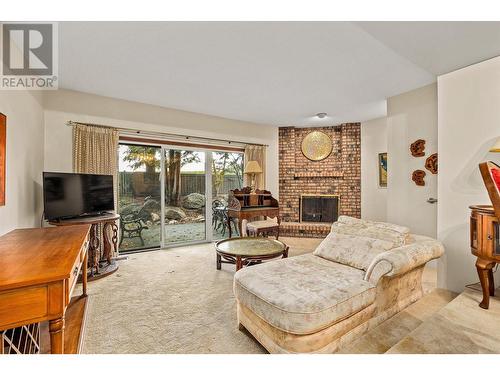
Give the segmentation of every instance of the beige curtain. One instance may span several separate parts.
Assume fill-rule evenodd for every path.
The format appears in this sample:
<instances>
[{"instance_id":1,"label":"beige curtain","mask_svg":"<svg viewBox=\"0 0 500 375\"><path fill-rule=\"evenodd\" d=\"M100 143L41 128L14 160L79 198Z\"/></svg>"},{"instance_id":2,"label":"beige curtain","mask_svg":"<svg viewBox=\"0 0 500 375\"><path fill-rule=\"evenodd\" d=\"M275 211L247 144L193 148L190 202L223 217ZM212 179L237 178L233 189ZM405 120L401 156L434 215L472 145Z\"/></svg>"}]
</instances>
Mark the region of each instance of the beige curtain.
<instances>
[{"instance_id":1,"label":"beige curtain","mask_svg":"<svg viewBox=\"0 0 500 375\"><path fill-rule=\"evenodd\" d=\"M110 128L94 125L78 124L74 124L73 129L73 171L79 173L106 174L113 176L115 211L117 207L117 186L118 164L118 148L119 134L117 129ZM99 232L102 254L102 227L99 227Z\"/></svg>"},{"instance_id":2,"label":"beige curtain","mask_svg":"<svg viewBox=\"0 0 500 375\"><path fill-rule=\"evenodd\" d=\"M119 135L116 129L91 125L75 124L73 127L73 168L75 172L80 173L108 174L117 175L117 155Z\"/></svg>"},{"instance_id":3,"label":"beige curtain","mask_svg":"<svg viewBox=\"0 0 500 375\"><path fill-rule=\"evenodd\" d=\"M266 146L250 145L245 146L244 161L245 165L250 161L257 161L262 169L262 173L256 174L255 179L256 185L256 189L265 189L266 185L265 177L266 173ZM247 221L245 218L242 222L242 230L241 237L247 237L246 229ZM251 176L244 173L244 186L250 186L251 182ZM252 219L252 221L262 219L262 217Z\"/></svg>"},{"instance_id":4,"label":"beige curtain","mask_svg":"<svg viewBox=\"0 0 500 375\"><path fill-rule=\"evenodd\" d=\"M252 145L246 145L245 150L244 159L245 165L250 161L257 161L259 164L263 172L259 174L256 174L256 189L265 189L266 185L265 177L266 173L266 146ZM244 186L250 186L251 180L250 175L244 174Z\"/></svg>"}]
</instances>

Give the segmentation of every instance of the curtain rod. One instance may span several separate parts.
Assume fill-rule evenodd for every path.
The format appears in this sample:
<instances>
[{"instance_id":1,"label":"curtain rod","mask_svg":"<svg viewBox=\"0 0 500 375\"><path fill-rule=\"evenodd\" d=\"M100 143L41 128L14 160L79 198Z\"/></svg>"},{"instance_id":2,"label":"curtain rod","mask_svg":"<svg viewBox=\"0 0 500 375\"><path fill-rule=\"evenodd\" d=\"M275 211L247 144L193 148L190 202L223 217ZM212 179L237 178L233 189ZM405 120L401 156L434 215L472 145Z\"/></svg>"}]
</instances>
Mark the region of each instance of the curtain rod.
<instances>
[{"instance_id":1,"label":"curtain rod","mask_svg":"<svg viewBox=\"0 0 500 375\"><path fill-rule=\"evenodd\" d=\"M158 132L156 131L146 131L137 129L129 128L123 128L106 125L90 123L85 123L73 121L66 121L66 126L72 126L77 124L82 125L116 129L121 132L130 134L141 135L164 138L176 138L181 140L185 140L194 141L198 140L202 142L220 142L231 145L245 145L262 146L269 147L269 144L264 144L252 143L236 141L231 141L220 139L197 136L183 136L178 134Z\"/></svg>"}]
</instances>

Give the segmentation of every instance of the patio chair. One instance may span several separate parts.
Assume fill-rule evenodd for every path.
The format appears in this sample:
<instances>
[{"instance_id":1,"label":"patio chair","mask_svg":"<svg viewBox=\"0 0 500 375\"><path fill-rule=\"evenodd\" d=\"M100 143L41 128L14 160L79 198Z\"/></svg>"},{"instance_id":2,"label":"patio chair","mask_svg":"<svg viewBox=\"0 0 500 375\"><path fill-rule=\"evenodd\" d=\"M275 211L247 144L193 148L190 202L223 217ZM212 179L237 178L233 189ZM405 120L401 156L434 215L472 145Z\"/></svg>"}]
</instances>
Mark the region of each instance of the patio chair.
<instances>
[{"instance_id":1,"label":"patio chair","mask_svg":"<svg viewBox=\"0 0 500 375\"><path fill-rule=\"evenodd\" d=\"M228 225L233 225L235 233L239 234L239 230L234 218L229 218L227 214L227 206L226 202L220 199L214 199L212 203L212 225L215 230L219 232L224 236Z\"/></svg>"},{"instance_id":2,"label":"patio chair","mask_svg":"<svg viewBox=\"0 0 500 375\"><path fill-rule=\"evenodd\" d=\"M143 213L143 209L140 210L121 217L120 222L120 227L121 233L119 246L121 246L124 238L139 238L140 242L143 247L145 246L144 240L142 236L142 231L149 228L144 222L142 217Z\"/></svg>"},{"instance_id":3,"label":"patio chair","mask_svg":"<svg viewBox=\"0 0 500 375\"><path fill-rule=\"evenodd\" d=\"M224 227L225 220L224 213L226 206L224 202L222 200L218 199L214 199L212 202L212 224L213 228L217 231L219 230L221 225Z\"/></svg>"}]
</instances>

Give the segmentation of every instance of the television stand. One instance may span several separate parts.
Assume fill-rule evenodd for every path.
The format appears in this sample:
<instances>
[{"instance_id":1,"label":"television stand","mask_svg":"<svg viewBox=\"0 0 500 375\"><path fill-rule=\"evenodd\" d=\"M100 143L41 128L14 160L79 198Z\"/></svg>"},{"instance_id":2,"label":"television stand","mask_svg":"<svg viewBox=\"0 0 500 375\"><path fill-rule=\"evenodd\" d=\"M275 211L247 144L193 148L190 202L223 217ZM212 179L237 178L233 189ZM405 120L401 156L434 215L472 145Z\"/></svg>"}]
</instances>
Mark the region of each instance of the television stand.
<instances>
[{"instance_id":1,"label":"television stand","mask_svg":"<svg viewBox=\"0 0 500 375\"><path fill-rule=\"evenodd\" d=\"M121 216L115 213L107 213L97 216L88 216L66 219L62 219L55 221L49 221L49 224L56 226L66 226L86 224L91 224L89 245L88 268L88 280L91 281L107 276L113 273L118 269L118 265L116 261L112 259L112 253L117 251L118 245L118 227L116 222ZM101 239L99 235L99 227L102 226L103 238L102 252L100 251Z\"/></svg>"}]
</instances>

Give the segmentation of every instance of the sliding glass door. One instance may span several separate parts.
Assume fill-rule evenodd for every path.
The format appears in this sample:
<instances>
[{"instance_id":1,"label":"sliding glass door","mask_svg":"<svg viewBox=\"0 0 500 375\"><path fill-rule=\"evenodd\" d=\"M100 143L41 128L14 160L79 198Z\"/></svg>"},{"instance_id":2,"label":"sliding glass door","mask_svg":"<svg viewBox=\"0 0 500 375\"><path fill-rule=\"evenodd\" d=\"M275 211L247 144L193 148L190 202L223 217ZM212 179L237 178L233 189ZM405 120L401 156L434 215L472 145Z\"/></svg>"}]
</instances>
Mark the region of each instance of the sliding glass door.
<instances>
[{"instance_id":1,"label":"sliding glass door","mask_svg":"<svg viewBox=\"0 0 500 375\"><path fill-rule=\"evenodd\" d=\"M160 183L161 161L161 147L129 144L119 144L118 209L121 216L120 225L120 240L119 247L121 251L126 251L159 247L161 243L161 187Z\"/></svg>"},{"instance_id":2,"label":"sliding glass door","mask_svg":"<svg viewBox=\"0 0 500 375\"><path fill-rule=\"evenodd\" d=\"M235 152L216 151L211 153L212 187L212 239L222 239L228 237L228 230L225 224L227 221L227 206L228 194L230 190L239 189L243 188L243 153ZM237 228L233 226L233 231L237 232Z\"/></svg>"},{"instance_id":3,"label":"sliding glass door","mask_svg":"<svg viewBox=\"0 0 500 375\"><path fill-rule=\"evenodd\" d=\"M216 240L229 237L226 225L228 192L233 189L241 188L243 184L243 153L237 152L216 151L193 147L178 148L163 146L124 143L119 145L119 193L118 210L121 215L121 228L120 251L125 252L152 248L176 246L191 243ZM237 230L234 222L233 231Z\"/></svg>"},{"instance_id":4,"label":"sliding glass door","mask_svg":"<svg viewBox=\"0 0 500 375\"><path fill-rule=\"evenodd\" d=\"M176 244L207 240L206 229L206 155L204 151L164 148L163 153L165 169L164 180L164 215L163 246L170 246Z\"/></svg>"}]
</instances>

